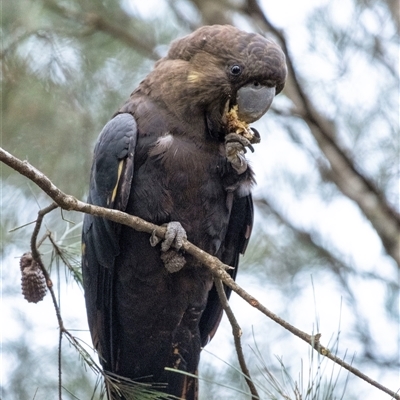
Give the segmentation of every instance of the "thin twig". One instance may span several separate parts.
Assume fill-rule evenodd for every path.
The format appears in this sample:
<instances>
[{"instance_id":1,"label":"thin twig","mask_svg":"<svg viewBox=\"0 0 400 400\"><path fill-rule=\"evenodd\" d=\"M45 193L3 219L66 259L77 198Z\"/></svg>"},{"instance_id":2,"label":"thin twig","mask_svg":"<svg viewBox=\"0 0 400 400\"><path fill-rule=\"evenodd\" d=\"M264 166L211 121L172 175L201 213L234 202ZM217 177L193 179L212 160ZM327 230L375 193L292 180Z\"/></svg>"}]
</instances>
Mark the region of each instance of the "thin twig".
<instances>
[{"instance_id":1,"label":"thin twig","mask_svg":"<svg viewBox=\"0 0 400 400\"><path fill-rule=\"evenodd\" d=\"M62 398L62 340L63 332L60 328L59 332L59 336L58 353L58 382L59 400L63 399Z\"/></svg>"},{"instance_id":2,"label":"thin twig","mask_svg":"<svg viewBox=\"0 0 400 400\"><path fill-rule=\"evenodd\" d=\"M77 278L76 270L75 270L73 266L64 253L53 237L53 235L49 232L47 236L49 240L52 245L56 255L57 256L59 257L78 283L78 284L82 285L82 281L79 277Z\"/></svg>"},{"instance_id":3,"label":"thin twig","mask_svg":"<svg viewBox=\"0 0 400 400\"><path fill-rule=\"evenodd\" d=\"M49 180L46 176L31 165L26 161L22 161L12 155L0 147L0 160L35 183L62 208L66 210L73 210L105 218L121 224L126 225L140 232L145 232L150 234L154 233L163 240L166 229L148 222L138 217L127 214L117 210L108 209L92 205L78 200L74 197L64 193ZM226 271L232 267L223 263L217 258L212 256L186 240L182 244L182 249L192 255L211 271L214 277L220 279L229 287L247 302L277 323L310 345L321 354L325 356L352 373L375 387L392 396L395 400L400 400L400 395L380 384L338 357L330 353L329 349L320 344L318 335L310 335L300 330L284 320L269 310L254 297L248 293L236 283ZM60 327L65 331L54 294L51 288L52 295ZM43 269L44 274L49 276L40 260L40 265Z\"/></svg>"},{"instance_id":4,"label":"thin twig","mask_svg":"<svg viewBox=\"0 0 400 400\"><path fill-rule=\"evenodd\" d=\"M40 255L38 251L37 241L38 235L39 234L43 219L45 215L51 212L59 206L55 203L53 203L48 206L42 209L38 212L38 216L35 222L35 226L31 237L31 248L32 256L35 260L40 257ZM43 239L41 239L42 243Z\"/></svg>"},{"instance_id":5,"label":"thin twig","mask_svg":"<svg viewBox=\"0 0 400 400\"><path fill-rule=\"evenodd\" d=\"M232 334L234 338L234 342L236 351L238 358L239 364L251 393L253 399L260 399L258 392L251 378L250 373L245 360L241 343L241 339L242 331L229 304L221 279L215 278L214 281L219 297L222 306L225 312L232 327Z\"/></svg>"},{"instance_id":6,"label":"thin twig","mask_svg":"<svg viewBox=\"0 0 400 400\"><path fill-rule=\"evenodd\" d=\"M45 277L47 287L51 295L57 318L60 330L59 331L58 363L58 392L59 400L62 400L62 380L61 353L62 335L64 330L65 330L60 310L53 288L53 284L49 274L42 261L40 254L38 250L37 241L38 234L39 234L43 219L45 215L51 212L59 206L55 203L53 203L38 212L38 217L36 221L34 230L31 239L31 248L32 258L36 261L39 266Z\"/></svg>"}]
</instances>

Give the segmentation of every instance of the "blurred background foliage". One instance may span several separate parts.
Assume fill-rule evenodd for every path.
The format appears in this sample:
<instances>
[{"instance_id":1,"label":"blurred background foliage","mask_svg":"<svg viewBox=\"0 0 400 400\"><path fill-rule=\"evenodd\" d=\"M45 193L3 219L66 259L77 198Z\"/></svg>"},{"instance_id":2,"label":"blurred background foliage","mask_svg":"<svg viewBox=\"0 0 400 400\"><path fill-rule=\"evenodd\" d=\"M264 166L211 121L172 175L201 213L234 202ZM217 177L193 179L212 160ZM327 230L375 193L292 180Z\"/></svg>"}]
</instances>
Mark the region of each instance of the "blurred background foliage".
<instances>
[{"instance_id":1,"label":"blurred background foliage","mask_svg":"<svg viewBox=\"0 0 400 400\"><path fill-rule=\"evenodd\" d=\"M276 98L272 109L256 126L263 138L251 157L259 184L255 190L256 222L253 237L239 274L239 282L274 312L308 332L321 330L323 345L339 340L338 355L354 357L354 365L391 389L398 390L399 350L399 145L399 3L395 0L345 0L300 2L263 0L165 0L142 2L131 0L15 0L2 2L1 57L2 100L1 105L2 147L17 157L25 159L49 177L63 191L85 200L93 147L99 131L159 58L166 53L170 41L204 24L227 23L266 35L281 44L287 52L290 74L284 93ZM20 295L18 257L28 250L32 226L39 209L50 203L40 190L5 165L1 165L1 241L3 292L2 328L3 344L2 399L48 399L57 397L57 324L49 297L38 305L26 304ZM233 295L232 304L244 331L243 340L254 379L265 389L262 398L296 398L297 385L304 398L341 398L345 386L345 399L377 399L389 397L341 371L333 393L306 395L309 367L314 362L305 345L250 309ZM250 397L235 390L247 391L236 365L229 325L224 321L215 339L203 354L200 376L215 383L202 382L201 398L245 399ZM41 247L54 279L67 328L89 344L82 293L47 238ZM79 243L81 215L57 211L47 217L42 234L51 233L79 282ZM91 399L97 378L64 340L62 362L64 399ZM267 370L279 376L291 375L294 381L280 380L285 388L273 392ZM328 363L321 387L340 372ZM272 355L282 357L285 368ZM256 346L264 358L257 357Z\"/></svg>"}]
</instances>

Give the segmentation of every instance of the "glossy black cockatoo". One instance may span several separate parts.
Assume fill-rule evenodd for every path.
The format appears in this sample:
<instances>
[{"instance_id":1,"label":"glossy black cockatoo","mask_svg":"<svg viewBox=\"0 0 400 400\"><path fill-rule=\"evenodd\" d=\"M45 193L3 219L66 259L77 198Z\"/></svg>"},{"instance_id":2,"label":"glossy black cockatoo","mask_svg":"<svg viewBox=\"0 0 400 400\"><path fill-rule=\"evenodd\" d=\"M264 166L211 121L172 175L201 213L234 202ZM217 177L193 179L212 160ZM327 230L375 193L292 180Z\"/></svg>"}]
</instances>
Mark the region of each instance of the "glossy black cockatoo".
<instances>
[{"instance_id":1,"label":"glossy black cockatoo","mask_svg":"<svg viewBox=\"0 0 400 400\"><path fill-rule=\"evenodd\" d=\"M83 273L86 305L91 336L105 372L114 374L140 382L166 383L165 392L183 399L197 399L197 380L180 373L165 371L166 366L196 375L201 349L215 334L223 313L210 271L194 258L179 249L184 238L233 267L230 273L234 279L237 271L239 255L245 251L251 230L253 218L251 188L254 182L253 173L245 158L246 151L260 136L247 125L257 120L268 110L274 98L283 88L286 76L285 57L279 46L258 34L243 32L232 26L205 26L172 43L167 55L156 63L154 68L102 130L95 147L88 202L100 206L121 210L167 228L166 239L160 243L149 235L98 217L85 215L83 229ZM108 387L109 398L116 399L122 398L114 388Z\"/></svg>"}]
</instances>

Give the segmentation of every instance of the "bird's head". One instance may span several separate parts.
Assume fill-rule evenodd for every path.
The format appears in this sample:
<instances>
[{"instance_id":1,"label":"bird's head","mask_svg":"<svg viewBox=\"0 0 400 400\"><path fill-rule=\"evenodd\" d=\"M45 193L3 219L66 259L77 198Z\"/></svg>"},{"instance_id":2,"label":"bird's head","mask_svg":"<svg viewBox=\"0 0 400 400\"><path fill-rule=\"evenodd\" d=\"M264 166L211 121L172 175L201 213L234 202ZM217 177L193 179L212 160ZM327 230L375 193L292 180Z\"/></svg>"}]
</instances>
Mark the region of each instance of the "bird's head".
<instances>
[{"instance_id":1,"label":"bird's head","mask_svg":"<svg viewBox=\"0 0 400 400\"><path fill-rule=\"evenodd\" d=\"M284 53L278 45L258 34L244 32L232 26L226 25L214 25L201 27L193 33L173 42L167 55L156 64L154 72L163 77L162 87L160 91L168 103L174 105L174 112L184 118L189 119L200 112L206 116L209 131L214 136L223 136L227 134L227 114L234 108L239 119L245 123L251 123L262 117L269 108L275 95L281 92L284 86L287 73ZM169 79L165 76L169 71Z\"/></svg>"}]
</instances>

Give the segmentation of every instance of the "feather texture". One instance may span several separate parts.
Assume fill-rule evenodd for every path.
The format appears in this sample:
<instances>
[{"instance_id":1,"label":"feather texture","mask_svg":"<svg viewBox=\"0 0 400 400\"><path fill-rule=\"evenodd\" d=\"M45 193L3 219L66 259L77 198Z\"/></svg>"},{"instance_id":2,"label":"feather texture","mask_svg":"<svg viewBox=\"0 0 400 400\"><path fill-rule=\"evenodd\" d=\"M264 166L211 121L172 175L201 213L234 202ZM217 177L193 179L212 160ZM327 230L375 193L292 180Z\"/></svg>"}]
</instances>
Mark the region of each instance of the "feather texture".
<instances>
[{"instance_id":1,"label":"feather texture","mask_svg":"<svg viewBox=\"0 0 400 400\"><path fill-rule=\"evenodd\" d=\"M227 114L237 103L237 94L243 86L256 81L261 85L275 88L277 93L282 90L286 74L284 56L278 46L257 34L246 33L230 26L211 26L201 28L192 34L173 42L167 56L156 63L154 69L141 83L100 134L94 153L89 199L90 203L121 210L157 224L178 221L186 232L188 240L233 267L230 273L235 278L241 253L245 252L254 218L250 189L254 182L253 172L245 160L243 140L238 140L238 161L246 163L239 173L227 158L224 139L229 133ZM186 399L197 399L197 379L164 370L167 366L196 375L201 348L214 336L222 315L222 309L209 271L189 255L182 254L187 264L177 272L171 273L164 267L160 246L151 246L148 235L103 219L85 215L83 231L83 272L88 319L93 341L105 371L142 382L161 382L166 384L165 392ZM117 391L109 388L110 399L121 399Z\"/></svg>"}]
</instances>

